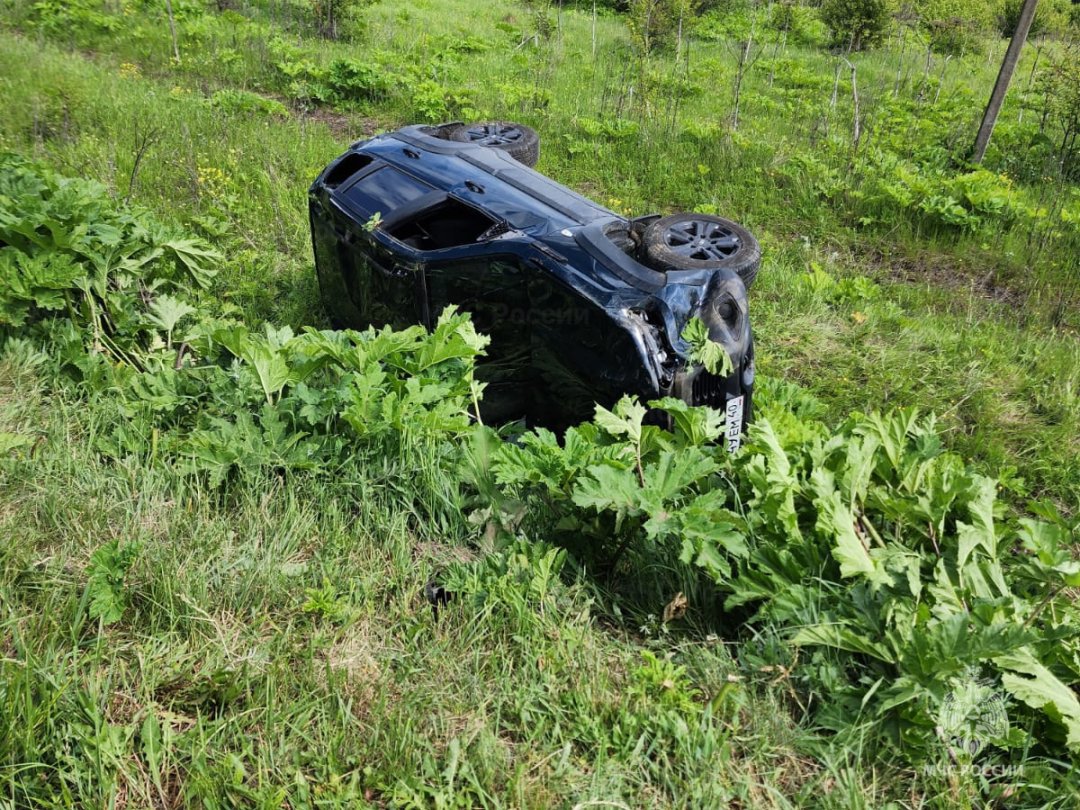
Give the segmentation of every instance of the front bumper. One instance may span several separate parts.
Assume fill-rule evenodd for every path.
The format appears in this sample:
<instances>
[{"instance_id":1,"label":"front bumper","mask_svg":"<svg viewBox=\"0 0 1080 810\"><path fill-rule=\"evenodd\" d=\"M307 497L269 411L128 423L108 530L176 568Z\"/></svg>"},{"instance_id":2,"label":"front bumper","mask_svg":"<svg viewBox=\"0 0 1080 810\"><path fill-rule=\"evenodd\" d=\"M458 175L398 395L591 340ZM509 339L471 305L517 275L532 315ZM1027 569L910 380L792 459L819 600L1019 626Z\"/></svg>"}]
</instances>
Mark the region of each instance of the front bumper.
<instances>
[{"instance_id":1,"label":"front bumper","mask_svg":"<svg viewBox=\"0 0 1080 810\"><path fill-rule=\"evenodd\" d=\"M693 406L707 406L724 412L726 417L725 441L730 452L735 453L741 446L743 437L753 414L754 360L752 342L749 350L731 374L726 377L721 377L711 374L703 367L699 366L683 369L676 373L671 390L671 395Z\"/></svg>"}]
</instances>

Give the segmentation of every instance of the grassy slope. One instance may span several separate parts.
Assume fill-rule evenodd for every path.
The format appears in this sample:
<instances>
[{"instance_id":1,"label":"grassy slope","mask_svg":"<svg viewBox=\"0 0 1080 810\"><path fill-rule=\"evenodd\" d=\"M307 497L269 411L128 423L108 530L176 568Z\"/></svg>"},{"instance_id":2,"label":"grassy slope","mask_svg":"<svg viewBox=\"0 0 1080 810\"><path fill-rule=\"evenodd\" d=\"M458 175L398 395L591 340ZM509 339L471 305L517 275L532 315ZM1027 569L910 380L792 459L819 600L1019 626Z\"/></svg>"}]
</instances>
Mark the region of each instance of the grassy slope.
<instances>
[{"instance_id":1,"label":"grassy slope","mask_svg":"<svg viewBox=\"0 0 1080 810\"><path fill-rule=\"evenodd\" d=\"M963 788L882 776L825 753L791 722L786 687L771 676L720 701L715 719L685 734L685 748L641 754L629 730L661 709L666 695L639 672L641 640L592 616L608 613L607 599L590 580L559 588L556 612L450 610L437 626L416 596L428 572L459 551L464 528L419 526L409 517L409 497L377 478L329 486L254 484L234 502L222 503L162 472L102 465L85 447L95 416L43 395L31 369L9 357L0 368L0 430L32 429L44 435L33 462L11 466L0 493L0 655L25 662L4 670L12 685L0 714L2 799L22 807L12 763L68 772L68 789L89 807L119 796L136 806L169 803L182 789L192 802L302 804L306 791L321 797L411 795L422 803L457 794L462 802L541 807L598 799L677 806L734 800L750 806L881 806L889 798L926 790L943 805L964 804ZM1020 324L1013 310L964 285L886 284L879 300L830 302L798 281L811 261L838 276L881 273L822 210L818 224L783 219L784 204L763 181L771 162L754 150L720 145L700 174L701 150L667 144L657 132L642 142L601 141L601 161L573 151L589 138L573 125L573 116L600 117L612 67L573 69L590 42L587 17L570 15L555 62L487 53L473 80L481 108L500 110L497 87L484 80L501 60L552 88L553 104L540 123L548 147L540 168L591 193L642 210L714 203L762 230L769 254L754 300L763 370L807 383L841 415L849 409L912 403L944 413L957 446L993 466L1014 462L1033 485L1070 504L1079 492L1076 336ZM0 91L5 103L0 145L36 152L67 173L97 177L126 195L137 129L152 121L158 138L140 168L132 197L171 219L217 219L230 253L220 290L253 316L297 323L318 322L303 208L305 184L348 140L300 115L288 121L213 111L200 99L207 83L196 64L175 75L148 45L142 79L118 68L132 53L83 57L4 34L0 53ZM80 624L84 569L92 549L111 538L143 540L147 547L133 575L134 616L102 634ZM431 42L417 34L456 19L478 36L504 37L472 3L378 7L373 32L395 54L424 55ZM700 621L658 647L677 651L695 689L718 696L736 665ZM304 609L305 591L327 580L353 615L343 626ZM641 154L690 163L690 171L655 172ZM150 755L148 716L168 739L157 760ZM654 593L623 609L660 612L666 594ZM722 50L704 48L699 64L731 67ZM406 115L391 108L363 111L388 123ZM694 103L726 109L727 97L719 91ZM613 22L601 20L601 42L618 32ZM242 64L231 76L258 75L257 66Z\"/></svg>"}]
</instances>

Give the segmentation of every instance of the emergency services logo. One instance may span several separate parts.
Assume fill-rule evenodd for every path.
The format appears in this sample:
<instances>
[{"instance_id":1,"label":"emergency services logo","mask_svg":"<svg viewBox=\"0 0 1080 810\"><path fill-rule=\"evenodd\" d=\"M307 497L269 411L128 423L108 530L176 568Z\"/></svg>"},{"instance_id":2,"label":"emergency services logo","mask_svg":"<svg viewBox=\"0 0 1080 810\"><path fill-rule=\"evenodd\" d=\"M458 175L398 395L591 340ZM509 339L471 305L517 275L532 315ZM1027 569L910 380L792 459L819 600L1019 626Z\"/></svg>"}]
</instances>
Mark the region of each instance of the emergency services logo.
<instances>
[{"instance_id":1,"label":"emergency services logo","mask_svg":"<svg viewBox=\"0 0 1080 810\"><path fill-rule=\"evenodd\" d=\"M1004 696L990 683L973 679L960 685L946 696L939 714L938 733L958 756L962 754L973 760L988 744L1007 737L1009 725Z\"/></svg>"}]
</instances>

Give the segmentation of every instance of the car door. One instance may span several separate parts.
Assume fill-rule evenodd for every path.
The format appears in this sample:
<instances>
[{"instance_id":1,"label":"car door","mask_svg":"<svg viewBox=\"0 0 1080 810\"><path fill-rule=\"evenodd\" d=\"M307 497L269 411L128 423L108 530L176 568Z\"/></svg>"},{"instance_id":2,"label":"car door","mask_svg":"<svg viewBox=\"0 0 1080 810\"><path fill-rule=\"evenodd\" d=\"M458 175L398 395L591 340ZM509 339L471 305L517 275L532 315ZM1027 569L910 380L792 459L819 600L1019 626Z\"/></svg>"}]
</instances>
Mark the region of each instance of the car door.
<instances>
[{"instance_id":1,"label":"car door","mask_svg":"<svg viewBox=\"0 0 1080 810\"><path fill-rule=\"evenodd\" d=\"M528 289L529 269L513 256L478 257L444 261L433 259L426 264L424 272L431 319L436 318L446 305L454 305L470 314L477 330L491 338L486 355L478 366L475 376L486 385L480 413L486 421L499 422L526 416L532 399L533 375L531 352L531 328Z\"/></svg>"}]
</instances>

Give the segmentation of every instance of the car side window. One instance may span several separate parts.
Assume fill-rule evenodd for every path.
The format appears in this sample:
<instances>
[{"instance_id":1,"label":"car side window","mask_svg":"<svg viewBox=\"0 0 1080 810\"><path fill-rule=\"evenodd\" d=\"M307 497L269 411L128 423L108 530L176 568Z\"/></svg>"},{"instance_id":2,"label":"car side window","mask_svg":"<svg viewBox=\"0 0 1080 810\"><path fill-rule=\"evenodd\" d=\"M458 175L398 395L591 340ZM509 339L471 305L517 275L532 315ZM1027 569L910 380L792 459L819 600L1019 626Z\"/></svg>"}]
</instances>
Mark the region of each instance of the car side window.
<instances>
[{"instance_id":1,"label":"car side window","mask_svg":"<svg viewBox=\"0 0 1080 810\"><path fill-rule=\"evenodd\" d=\"M475 243L492 230L497 224L496 220L479 210L449 197L403 221L395 223L386 229L389 234L405 244L423 251L432 251Z\"/></svg>"}]
</instances>

